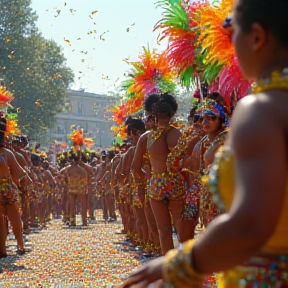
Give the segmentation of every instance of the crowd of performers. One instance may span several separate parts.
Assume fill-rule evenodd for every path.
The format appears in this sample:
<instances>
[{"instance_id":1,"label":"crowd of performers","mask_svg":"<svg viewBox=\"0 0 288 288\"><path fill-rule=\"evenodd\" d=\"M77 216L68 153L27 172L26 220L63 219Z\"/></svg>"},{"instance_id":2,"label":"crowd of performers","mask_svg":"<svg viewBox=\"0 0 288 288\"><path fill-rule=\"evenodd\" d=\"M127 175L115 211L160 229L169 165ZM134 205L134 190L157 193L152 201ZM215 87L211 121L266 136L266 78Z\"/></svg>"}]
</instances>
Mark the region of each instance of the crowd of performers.
<instances>
[{"instance_id":1,"label":"crowd of performers","mask_svg":"<svg viewBox=\"0 0 288 288\"><path fill-rule=\"evenodd\" d=\"M173 119L178 107L175 97L167 93L150 95L145 99L144 107L146 115L145 119L128 117L126 121L127 129L127 141L116 150L102 151L100 155L75 149L57 156L57 166L52 166L45 154L29 150L27 136L15 136L11 138L5 138L6 122L5 117L1 117L1 145L0 149L1 181L0 208L1 206L1 228L0 257L7 256L5 244L8 230L8 219L17 240L19 254L25 253L23 238L23 233L28 234L33 227L44 228L52 218L62 218L63 222L70 226L76 226L76 214L80 211L83 227L95 222L95 208L102 209L104 219L109 222L117 220L116 209L120 213L123 224L123 233L127 235L127 240L138 246L142 246L147 255L154 254L164 254L174 247L172 236L172 228L176 229L179 241L183 242L194 237L194 230L199 221L203 228L220 210L213 202L210 193L201 182L202 177L213 160L215 152L223 143L228 127L229 109L219 93L209 93L202 86L203 100L201 105L192 109L186 123L176 123Z\"/></svg>"},{"instance_id":2,"label":"crowd of performers","mask_svg":"<svg viewBox=\"0 0 288 288\"><path fill-rule=\"evenodd\" d=\"M131 147L123 154L117 155L112 162L112 181L115 192L115 200L118 205L123 222L124 230L132 241L143 246L147 250L164 254L174 247L172 232L175 228L180 243L194 238L194 232L197 224L204 228L216 215L222 212L214 202L210 192L203 183L202 179L207 173L217 150L223 143L228 130L230 110L219 93L208 93L206 89L202 89L203 97L201 104L191 110L188 119L188 123L177 123L173 120L178 107L175 97L167 93L147 95L144 105L146 117L144 122L140 119L134 119L130 118L126 120L128 136L131 140Z\"/></svg>"}]
</instances>

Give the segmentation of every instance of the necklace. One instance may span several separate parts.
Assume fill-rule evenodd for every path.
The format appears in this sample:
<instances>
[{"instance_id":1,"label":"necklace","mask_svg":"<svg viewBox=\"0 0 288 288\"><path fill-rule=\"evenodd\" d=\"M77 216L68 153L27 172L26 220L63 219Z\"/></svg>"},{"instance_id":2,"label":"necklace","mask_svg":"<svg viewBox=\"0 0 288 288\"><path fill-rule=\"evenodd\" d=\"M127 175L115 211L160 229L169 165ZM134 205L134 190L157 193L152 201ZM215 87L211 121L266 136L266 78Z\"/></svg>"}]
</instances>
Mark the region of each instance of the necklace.
<instances>
[{"instance_id":1,"label":"necklace","mask_svg":"<svg viewBox=\"0 0 288 288\"><path fill-rule=\"evenodd\" d=\"M274 71L272 72L270 77L262 80L260 80L252 84L252 93L256 94L265 91L269 90L274 89L288 90L288 68L283 68L282 72L278 71Z\"/></svg>"}]
</instances>

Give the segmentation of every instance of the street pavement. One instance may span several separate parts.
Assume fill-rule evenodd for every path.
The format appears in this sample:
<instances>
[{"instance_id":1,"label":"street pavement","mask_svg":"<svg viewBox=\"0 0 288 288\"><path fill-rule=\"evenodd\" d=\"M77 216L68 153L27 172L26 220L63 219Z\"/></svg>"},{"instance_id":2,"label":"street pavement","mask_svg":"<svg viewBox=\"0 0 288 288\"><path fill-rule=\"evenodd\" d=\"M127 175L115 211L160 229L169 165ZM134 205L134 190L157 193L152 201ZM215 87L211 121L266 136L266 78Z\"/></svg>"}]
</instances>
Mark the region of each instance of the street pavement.
<instances>
[{"instance_id":1,"label":"street pavement","mask_svg":"<svg viewBox=\"0 0 288 288\"><path fill-rule=\"evenodd\" d=\"M7 242L8 252L8 257L0 259L0 287L3 288L9 287L14 288L40 287L59 288L74 287L78 288L91 287L111 287L113 283L117 283L126 276L134 269L142 263L137 252L132 252L128 246L122 244L124 235L118 234L122 227L120 221L109 223L102 221L96 221L96 224L89 224L87 228L80 227L80 215L77 218L77 226L72 228L65 226L60 219L52 220L45 230L34 229L25 239L25 247L28 252L23 257L16 254L17 247L15 239L13 235L9 233Z\"/></svg>"}]
</instances>

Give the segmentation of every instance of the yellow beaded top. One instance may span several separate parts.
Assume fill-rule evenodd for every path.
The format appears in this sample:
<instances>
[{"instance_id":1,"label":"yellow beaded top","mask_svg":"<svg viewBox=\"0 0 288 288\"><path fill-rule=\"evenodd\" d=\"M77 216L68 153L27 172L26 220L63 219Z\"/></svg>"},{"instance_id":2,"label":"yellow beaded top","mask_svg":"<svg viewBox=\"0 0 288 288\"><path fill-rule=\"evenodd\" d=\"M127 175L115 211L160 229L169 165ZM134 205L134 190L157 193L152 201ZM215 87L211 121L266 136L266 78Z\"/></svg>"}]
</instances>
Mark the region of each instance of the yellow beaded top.
<instances>
[{"instance_id":1,"label":"yellow beaded top","mask_svg":"<svg viewBox=\"0 0 288 288\"><path fill-rule=\"evenodd\" d=\"M217 170L217 174L211 175L216 177L217 182L215 183L217 187L216 196L216 200L218 194L226 209L229 210L232 204L234 193L234 162L232 150L226 147L221 151L217 153L217 160L212 169ZM265 244L262 248L261 251L274 254L280 254L284 255L288 254L288 226L287 222L288 216L288 178L287 180L286 191L285 196L283 200L283 205L280 217L276 226L273 234L269 240ZM271 191L271 197L273 197L273 191Z\"/></svg>"},{"instance_id":2,"label":"yellow beaded top","mask_svg":"<svg viewBox=\"0 0 288 288\"><path fill-rule=\"evenodd\" d=\"M252 93L255 94L260 93L264 91L275 89L277 89L288 90L288 68L284 68L282 72L278 71L274 71L271 73L271 77L261 80L252 84Z\"/></svg>"}]
</instances>

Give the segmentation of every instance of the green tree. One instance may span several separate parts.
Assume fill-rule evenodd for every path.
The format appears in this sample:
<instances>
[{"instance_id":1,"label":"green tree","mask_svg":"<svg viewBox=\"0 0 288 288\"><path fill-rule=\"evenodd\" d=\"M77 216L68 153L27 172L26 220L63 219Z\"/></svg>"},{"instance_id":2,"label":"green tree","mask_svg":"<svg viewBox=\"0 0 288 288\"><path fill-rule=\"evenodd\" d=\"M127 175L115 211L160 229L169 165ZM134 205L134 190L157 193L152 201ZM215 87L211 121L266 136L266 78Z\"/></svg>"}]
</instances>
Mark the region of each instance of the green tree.
<instances>
[{"instance_id":1,"label":"green tree","mask_svg":"<svg viewBox=\"0 0 288 288\"><path fill-rule=\"evenodd\" d=\"M70 68L66 67L66 60L60 47L54 41L43 38L36 26L37 17L30 7L31 0L1 0L0 21L0 73L0 77L4 79L7 87L14 94L15 98L13 105L19 109L19 125L22 131L33 137L40 134L44 134L46 129L51 126L56 113L60 111L61 105L65 97L67 88L73 80L73 74Z\"/></svg>"}]
</instances>

